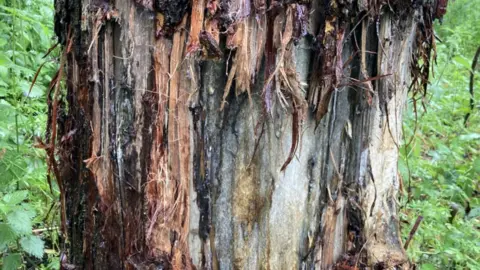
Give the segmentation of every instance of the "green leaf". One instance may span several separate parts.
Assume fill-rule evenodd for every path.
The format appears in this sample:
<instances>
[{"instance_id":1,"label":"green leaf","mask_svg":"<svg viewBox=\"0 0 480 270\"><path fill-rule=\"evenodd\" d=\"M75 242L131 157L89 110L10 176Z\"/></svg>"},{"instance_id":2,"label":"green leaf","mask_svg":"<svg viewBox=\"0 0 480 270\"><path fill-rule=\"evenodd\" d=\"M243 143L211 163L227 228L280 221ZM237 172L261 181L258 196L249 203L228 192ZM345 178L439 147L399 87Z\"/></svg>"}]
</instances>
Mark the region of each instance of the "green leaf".
<instances>
[{"instance_id":1,"label":"green leaf","mask_svg":"<svg viewBox=\"0 0 480 270\"><path fill-rule=\"evenodd\" d=\"M58 257L53 257L55 258L52 258L50 263L47 266L48 270L49 269L55 270L60 268L60 261Z\"/></svg>"},{"instance_id":2,"label":"green leaf","mask_svg":"<svg viewBox=\"0 0 480 270\"><path fill-rule=\"evenodd\" d=\"M21 266L22 262L22 258L21 254L17 253L10 253L3 257L3 270L15 270L19 268Z\"/></svg>"},{"instance_id":3,"label":"green leaf","mask_svg":"<svg viewBox=\"0 0 480 270\"><path fill-rule=\"evenodd\" d=\"M10 61L9 57L3 54L0 54L0 66L8 67L9 66L12 64L13 64L11 60Z\"/></svg>"},{"instance_id":4,"label":"green leaf","mask_svg":"<svg viewBox=\"0 0 480 270\"><path fill-rule=\"evenodd\" d=\"M16 239L16 235L12 228L7 224L5 223L0 223L0 250L1 250L6 246L7 246L11 243Z\"/></svg>"},{"instance_id":5,"label":"green leaf","mask_svg":"<svg viewBox=\"0 0 480 270\"><path fill-rule=\"evenodd\" d=\"M30 94L29 91L31 84L30 82L23 81L19 83L21 84L20 85L23 95L26 96L33 98L40 97L43 95L44 91L43 89L36 84L32 87Z\"/></svg>"},{"instance_id":6,"label":"green leaf","mask_svg":"<svg viewBox=\"0 0 480 270\"><path fill-rule=\"evenodd\" d=\"M11 183L20 180L25 173L26 168L27 168L24 155L15 151L14 144L13 147L5 152L0 160L0 184L5 183ZM1 111L0 116L0 120L5 120L3 117L9 115L8 111ZM3 110L2 105L0 102L0 110ZM0 140L0 145L2 142Z\"/></svg>"},{"instance_id":7,"label":"green leaf","mask_svg":"<svg viewBox=\"0 0 480 270\"><path fill-rule=\"evenodd\" d=\"M462 56L456 56L454 57L453 58L454 62L464 67L469 70L471 70L470 62L464 57Z\"/></svg>"},{"instance_id":8,"label":"green leaf","mask_svg":"<svg viewBox=\"0 0 480 270\"><path fill-rule=\"evenodd\" d=\"M435 265L431 264L422 264L420 268L422 270L436 270L436 269Z\"/></svg>"},{"instance_id":9,"label":"green leaf","mask_svg":"<svg viewBox=\"0 0 480 270\"><path fill-rule=\"evenodd\" d=\"M472 219L475 218L480 217L480 207L478 207L473 209L469 212L469 213L467 217L468 219Z\"/></svg>"},{"instance_id":10,"label":"green leaf","mask_svg":"<svg viewBox=\"0 0 480 270\"><path fill-rule=\"evenodd\" d=\"M21 209L28 215L30 219L32 219L36 216L36 212L33 206L34 205L32 205L28 203L22 203L21 205Z\"/></svg>"},{"instance_id":11,"label":"green leaf","mask_svg":"<svg viewBox=\"0 0 480 270\"><path fill-rule=\"evenodd\" d=\"M16 209L18 210L12 212L7 215L7 220L12 229L18 234L30 234L32 229L32 218L30 213L22 209Z\"/></svg>"},{"instance_id":12,"label":"green leaf","mask_svg":"<svg viewBox=\"0 0 480 270\"><path fill-rule=\"evenodd\" d=\"M3 80L7 79L9 71L8 70L8 66L0 64L0 78L5 79ZM1 63L1 58L0 61Z\"/></svg>"},{"instance_id":13,"label":"green leaf","mask_svg":"<svg viewBox=\"0 0 480 270\"><path fill-rule=\"evenodd\" d=\"M25 200L28 195L28 190L22 190L18 191L15 191L11 193L5 195L3 199L7 204L14 205L21 203L24 199Z\"/></svg>"},{"instance_id":14,"label":"green leaf","mask_svg":"<svg viewBox=\"0 0 480 270\"><path fill-rule=\"evenodd\" d=\"M471 134L461 135L459 138L462 140L468 140L466 141L476 140L480 139L480 134L478 133L469 133Z\"/></svg>"},{"instance_id":15,"label":"green leaf","mask_svg":"<svg viewBox=\"0 0 480 270\"><path fill-rule=\"evenodd\" d=\"M472 164L473 166L473 170L478 173L480 173L480 157L479 157L475 159Z\"/></svg>"},{"instance_id":16,"label":"green leaf","mask_svg":"<svg viewBox=\"0 0 480 270\"><path fill-rule=\"evenodd\" d=\"M20 244L24 251L31 255L36 257L38 258L42 258L44 251L44 244L43 240L39 237L34 235L31 235L24 237L20 240Z\"/></svg>"}]
</instances>

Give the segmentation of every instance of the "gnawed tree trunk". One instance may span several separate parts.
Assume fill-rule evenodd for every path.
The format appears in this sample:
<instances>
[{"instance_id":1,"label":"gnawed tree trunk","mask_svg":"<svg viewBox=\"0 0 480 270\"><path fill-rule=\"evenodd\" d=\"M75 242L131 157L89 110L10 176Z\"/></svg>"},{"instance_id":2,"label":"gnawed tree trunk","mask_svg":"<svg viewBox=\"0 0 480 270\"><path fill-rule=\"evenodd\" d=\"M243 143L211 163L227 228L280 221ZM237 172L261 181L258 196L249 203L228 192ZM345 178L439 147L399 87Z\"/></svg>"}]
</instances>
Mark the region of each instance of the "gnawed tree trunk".
<instances>
[{"instance_id":1,"label":"gnawed tree trunk","mask_svg":"<svg viewBox=\"0 0 480 270\"><path fill-rule=\"evenodd\" d=\"M398 145L400 141L402 110L408 88L421 95L425 91L431 50L435 47L431 20L443 16L446 1L366 0L284 1L246 0L160 0L154 1L56 0L56 31L64 51L58 78L65 74L67 91L63 100L57 86L52 94L48 138L50 167L55 174L62 192L62 218L66 248L61 267L81 269L302 269L406 268L410 266L400 239L396 197L402 183L397 172Z\"/></svg>"}]
</instances>

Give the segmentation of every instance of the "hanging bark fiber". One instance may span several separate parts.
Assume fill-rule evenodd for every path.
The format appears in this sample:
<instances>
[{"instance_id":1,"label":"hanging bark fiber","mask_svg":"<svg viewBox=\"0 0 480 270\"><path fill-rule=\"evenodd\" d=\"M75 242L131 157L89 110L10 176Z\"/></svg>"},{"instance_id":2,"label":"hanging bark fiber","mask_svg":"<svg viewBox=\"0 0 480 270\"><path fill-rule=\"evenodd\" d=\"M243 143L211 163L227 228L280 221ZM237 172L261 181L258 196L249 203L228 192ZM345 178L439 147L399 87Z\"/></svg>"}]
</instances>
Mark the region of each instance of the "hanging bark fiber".
<instances>
[{"instance_id":1,"label":"hanging bark fiber","mask_svg":"<svg viewBox=\"0 0 480 270\"><path fill-rule=\"evenodd\" d=\"M401 186L397 165L403 107L409 87L417 96L426 94L431 51L435 49L432 21L445 13L446 1L368 0L277 1L257 0L116 0L56 0L55 31L64 50L58 75L52 83L53 92L49 99L49 119L46 143L50 168L61 188L64 253L61 264L64 269L378 269L411 267L400 239L396 197ZM66 83L66 92L59 87L62 78Z\"/></svg>"}]
</instances>

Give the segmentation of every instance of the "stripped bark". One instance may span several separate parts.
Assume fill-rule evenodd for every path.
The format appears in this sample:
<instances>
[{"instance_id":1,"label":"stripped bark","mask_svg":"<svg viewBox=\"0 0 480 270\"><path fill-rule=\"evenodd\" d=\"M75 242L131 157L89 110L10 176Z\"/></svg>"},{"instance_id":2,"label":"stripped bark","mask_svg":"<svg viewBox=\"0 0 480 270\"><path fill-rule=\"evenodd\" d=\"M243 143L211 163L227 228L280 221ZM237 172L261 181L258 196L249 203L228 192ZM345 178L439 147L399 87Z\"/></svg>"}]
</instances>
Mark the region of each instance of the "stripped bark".
<instances>
[{"instance_id":1,"label":"stripped bark","mask_svg":"<svg viewBox=\"0 0 480 270\"><path fill-rule=\"evenodd\" d=\"M56 153L59 161L56 179L62 184L65 214L63 236L66 244L64 266L80 269L307 269L410 268L410 264L400 239L396 197L400 185L397 164L403 106L410 84L417 95L426 93L431 51L435 49L431 22L445 13L446 1L366 1L291 1L237 0L151 1L57 0L55 31L65 49L66 104L55 94L49 111L58 111L57 117L49 118L49 130L58 135L46 141L45 147L52 158Z\"/></svg>"}]
</instances>

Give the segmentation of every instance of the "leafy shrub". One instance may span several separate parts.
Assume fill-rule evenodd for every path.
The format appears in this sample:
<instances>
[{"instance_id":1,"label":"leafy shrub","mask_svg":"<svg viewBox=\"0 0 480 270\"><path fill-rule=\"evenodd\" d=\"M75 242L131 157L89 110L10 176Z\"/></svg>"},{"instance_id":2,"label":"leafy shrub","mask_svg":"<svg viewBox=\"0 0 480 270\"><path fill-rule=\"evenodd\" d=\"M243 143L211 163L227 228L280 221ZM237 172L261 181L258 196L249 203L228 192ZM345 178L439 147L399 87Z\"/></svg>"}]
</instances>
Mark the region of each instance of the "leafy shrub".
<instances>
[{"instance_id":1,"label":"leafy shrub","mask_svg":"<svg viewBox=\"0 0 480 270\"><path fill-rule=\"evenodd\" d=\"M430 85L426 111L420 110L415 113L410 106L406 112L404 128L405 132L405 140L402 150L402 158L399 162L399 168L407 187L411 185L410 194L403 198L404 206L402 214L404 238L407 237L417 217L421 215L424 219L407 251L412 259L418 263L421 269L480 269L480 206L479 202L480 156L480 118L478 101L466 127L464 125L464 117L470 110L469 102L470 98L469 86L472 59L480 43L480 17L479 0L458 0L450 3L443 25L436 25L437 33L441 41L437 45L438 59ZM480 75L477 68L475 87L478 93L480 86ZM411 136L415 136L411 144L406 145Z\"/></svg>"},{"instance_id":2,"label":"leafy shrub","mask_svg":"<svg viewBox=\"0 0 480 270\"><path fill-rule=\"evenodd\" d=\"M43 137L46 120L46 90L58 64L54 56L43 57L54 42L51 38L53 34L53 1L45 0L26 1L0 0L0 199L0 265L5 269L16 269L24 265L33 268L40 268L52 261L57 261L56 266L50 264L49 269L58 268L58 261L55 257L58 253L57 234L48 228L57 226L57 206L58 190L54 185L51 191L46 179L46 168L43 150L33 148L35 137ZM38 67L47 60L30 92L29 90Z\"/></svg>"}]
</instances>

